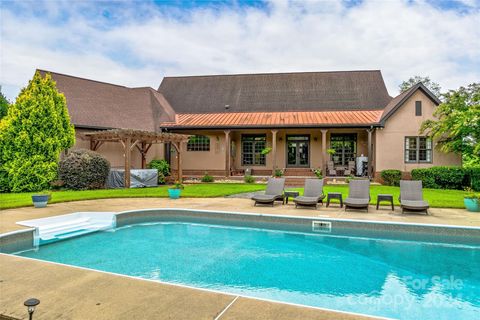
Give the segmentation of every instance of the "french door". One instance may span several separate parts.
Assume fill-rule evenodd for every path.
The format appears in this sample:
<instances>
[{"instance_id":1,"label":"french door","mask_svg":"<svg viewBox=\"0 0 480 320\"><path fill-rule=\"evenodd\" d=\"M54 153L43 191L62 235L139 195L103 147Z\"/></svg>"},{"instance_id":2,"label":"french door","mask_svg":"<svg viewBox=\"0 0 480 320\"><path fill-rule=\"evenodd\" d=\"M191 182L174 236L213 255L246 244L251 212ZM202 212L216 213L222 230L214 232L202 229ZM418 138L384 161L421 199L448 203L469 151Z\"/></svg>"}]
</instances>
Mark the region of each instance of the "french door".
<instances>
[{"instance_id":1,"label":"french door","mask_svg":"<svg viewBox=\"0 0 480 320\"><path fill-rule=\"evenodd\" d=\"M287 135L287 167L309 167L310 140L310 136L306 135Z\"/></svg>"}]
</instances>

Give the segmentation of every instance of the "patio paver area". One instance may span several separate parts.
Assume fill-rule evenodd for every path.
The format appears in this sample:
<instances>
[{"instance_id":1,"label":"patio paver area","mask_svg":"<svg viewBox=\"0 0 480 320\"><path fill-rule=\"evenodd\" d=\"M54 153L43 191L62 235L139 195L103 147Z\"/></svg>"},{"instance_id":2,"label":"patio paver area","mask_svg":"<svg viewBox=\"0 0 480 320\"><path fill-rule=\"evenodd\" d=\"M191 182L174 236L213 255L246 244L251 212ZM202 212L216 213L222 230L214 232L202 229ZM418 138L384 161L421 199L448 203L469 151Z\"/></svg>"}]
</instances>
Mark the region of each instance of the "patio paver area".
<instances>
[{"instance_id":1,"label":"patio paver area","mask_svg":"<svg viewBox=\"0 0 480 320\"><path fill-rule=\"evenodd\" d=\"M262 206L253 207L253 203L250 199L230 198L183 198L176 200L172 200L165 198L119 198L115 199L102 199L49 204L47 208L38 208L29 207L0 210L0 233L3 233L24 228L15 223L18 221L83 211L110 211L117 212L129 210L151 208L167 208L165 207L241 212L249 212L267 214L306 216L310 217L315 216L344 219L374 220L381 221L437 224L480 227L480 214L469 212L463 209L435 208L429 209L429 215L413 213L401 214L400 208L396 206L394 212L386 205L377 210L371 205L368 212L350 210L346 212L337 205L332 203L330 207L320 206L318 210L307 208L296 209L292 203L288 205Z\"/></svg>"}]
</instances>

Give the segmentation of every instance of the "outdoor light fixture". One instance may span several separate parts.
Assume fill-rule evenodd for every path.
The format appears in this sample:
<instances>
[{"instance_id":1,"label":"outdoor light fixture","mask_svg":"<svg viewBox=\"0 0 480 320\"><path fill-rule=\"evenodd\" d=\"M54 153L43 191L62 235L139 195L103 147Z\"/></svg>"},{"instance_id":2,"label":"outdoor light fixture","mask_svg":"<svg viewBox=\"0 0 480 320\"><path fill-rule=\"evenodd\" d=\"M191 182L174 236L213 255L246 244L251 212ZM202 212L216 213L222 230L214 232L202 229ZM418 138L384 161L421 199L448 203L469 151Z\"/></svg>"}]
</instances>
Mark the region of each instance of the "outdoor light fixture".
<instances>
[{"instance_id":1,"label":"outdoor light fixture","mask_svg":"<svg viewBox=\"0 0 480 320\"><path fill-rule=\"evenodd\" d=\"M32 320L33 314L37 305L40 303L40 300L39 300L35 298L30 298L24 302L24 305L27 307L29 316L29 320Z\"/></svg>"}]
</instances>

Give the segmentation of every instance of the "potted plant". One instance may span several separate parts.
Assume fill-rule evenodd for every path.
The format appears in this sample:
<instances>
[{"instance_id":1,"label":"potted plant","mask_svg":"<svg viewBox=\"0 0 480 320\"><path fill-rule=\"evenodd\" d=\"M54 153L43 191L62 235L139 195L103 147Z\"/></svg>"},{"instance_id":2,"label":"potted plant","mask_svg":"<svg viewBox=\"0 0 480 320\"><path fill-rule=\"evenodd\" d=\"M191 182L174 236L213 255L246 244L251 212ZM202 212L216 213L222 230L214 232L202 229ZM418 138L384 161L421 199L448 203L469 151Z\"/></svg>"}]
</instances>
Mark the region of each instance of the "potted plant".
<instances>
[{"instance_id":1,"label":"potted plant","mask_svg":"<svg viewBox=\"0 0 480 320\"><path fill-rule=\"evenodd\" d=\"M267 147L265 148L261 151L262 156L263 155L266 155L270 153L272 150L272 148L271 147Z\"/></svg>"},{"instance_id":2,"label":"potted plant","mask_svg":"<svg viewBox=\"0 0 480 320\"><path fill-rule=\"evenodd\" d=\"M467 210L467 211L474 212L480 212L480 193L475 193L470 189L469 188L469 193L466 194L464 198L464 203Z\"/></svg>"},{"instance_id":3,"label":"potted plant","mask_svg":"<svg viewBox=\"0 0 480 320\"><path fill-rule=\"evenodd\" d=\"M171 199L176 199L180 198L181 192L184 188L183 184L181 182L177 181L168 189L169 197Z\"/></svg>"},{"instance_id":4,"label":"potted plant","mask_svg":"<svg viewBox=\"0 0 480 320\"><path fill-rule=\"evenodd\" d=\"M279 169L275 169L274 173L274 177L277 178L281 178L284 174L283 170Z\"/></svg>"},{"instance_id":5,"label":"potted plant","mask_svg":"<svg viewBox=\"0 0 480 320\"><path fill-rule=\"evenodd\" d=\"M323 177L322 170L319 168L315 169L313 171L317 178L319 179L323 179Z\"/></svg>"},{"instance_id":6,"label":"potted plant","mask_svg":"<svg viewBox=\"0 0 480 320\"><path fill-rule=\"evenodd\" d=\"M327 153L331 156L333 156L336 152L336 150L331 148L329 148L328 150L327 148Z\"/></svg>"},{"instance_id":7,"label":"potted plant","mask_svg":"<svg viewBox=\"0 0 480 320\"><path fill-rule=\"evenodd\" d=\"M35 208L42 208L46 207L48 202L51 198L51 195L49 191L41 191L40 193L32 195L32 201Z\"/></svg>"}]
</instances>

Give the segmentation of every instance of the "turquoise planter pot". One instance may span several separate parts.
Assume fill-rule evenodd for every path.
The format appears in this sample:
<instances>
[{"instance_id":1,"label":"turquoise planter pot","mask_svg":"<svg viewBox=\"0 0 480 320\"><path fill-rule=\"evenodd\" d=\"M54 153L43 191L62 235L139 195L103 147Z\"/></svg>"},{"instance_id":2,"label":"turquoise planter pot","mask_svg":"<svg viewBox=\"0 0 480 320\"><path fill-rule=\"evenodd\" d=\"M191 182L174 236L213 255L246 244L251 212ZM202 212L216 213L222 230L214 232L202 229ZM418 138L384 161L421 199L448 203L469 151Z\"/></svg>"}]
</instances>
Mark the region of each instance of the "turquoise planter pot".
<instances>
[{"instance_id":1,"label":"turquoise planter pot","mask_svg":"<svg viewBox=\"0 0 480 320\"><path fill-rule=\"evenodd\" d=\"M478 199L466 198L464 198L464 203L467 210L467 211L474 212L480 212L480 203Z\"/></svg>"},{"instance_id":2,"label":"turquoise planter pot","mask_svg":"<svg viewBox=\"0 0 480 320\"><path fill-rule=\"evenodd\" d=\"M179 199L181 194L181 189L168 189L168 191L170 199Z\"/></svg>"}]
</instances>

